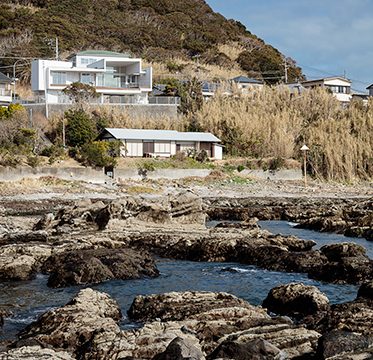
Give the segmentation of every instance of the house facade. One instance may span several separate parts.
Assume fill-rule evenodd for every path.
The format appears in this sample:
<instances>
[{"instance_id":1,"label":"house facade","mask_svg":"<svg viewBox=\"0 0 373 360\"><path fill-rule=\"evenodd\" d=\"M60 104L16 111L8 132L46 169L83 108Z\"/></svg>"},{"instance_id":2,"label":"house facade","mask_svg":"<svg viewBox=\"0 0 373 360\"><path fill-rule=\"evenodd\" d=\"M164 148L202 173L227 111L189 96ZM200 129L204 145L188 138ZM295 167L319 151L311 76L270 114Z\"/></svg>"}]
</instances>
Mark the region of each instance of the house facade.
<instances>
[{"instance_id":1,"label":"house facade","mask_svg":"<svg viewBox=\"0 0 373 360\"><path fill-rule=\"evenodd\" d=\"M8 105L12 102L12 80L7 76L2 73L0 73L0 106L3 105L3 106Z\"/></svg>"},{"instance_id":2,"label":"house facade","mask_svg":"<svg viewBox=\"0 0 373 360\"><path fill-rule=\"evenodd\" d=\"M368 85L367 89L369 92L369 96L373 96L373 84L369 86Z\"/></svg>"},{"instance_id":3,"label":"house facade","mask_svg":"<svg viewBox=\"0 0 373 360\"><path fill-rule=\"evenodd\" d=\"M330 77L314 80L306 81L302 82L303 88L311 88L322 87L330 90L334 96L338 100L343 103L349 103L352 97L351 92L351 81L343 77Z\"/></svg>"},{"instance_id":4,"label":"house facade","mask_svg":"<svg viewBox=\"0 0 373 360\"><path fill-rule=\"evenodd\" d=\"M48 60L35 60L32 62L31 75L31 81L32 89L39 97L44 97L47 103L54 104L69 103L72 101L61 91L73 82L79 82L94 86L99 96L98 103L133 104L148 104L148 95L152 90L152 68L142 69L142 60L138 58L131 58L129 55L107 51L97 51L96 50L79 52L68 59L68 61Z\"/></svg>"},{"instance_id":5,"label":"house facade","mask_svg":"<svg viewBox=\"0 0 373 360\"><path fill-rule=\"evenodd\" d=\"M119 140L123 143L121 150L121 156L126 157L170 157L179 152L186 152L189 150L193 150L197 151L204 150L206 151L210 159L222 160L222 149L221 140L210 133L192 132L180 132L172 130L154 130L132 129L106 128L99 137L100 140L110 141Z\"/></svg>"},{"instance_id":6,"label":"house facade","mask_svg":"<svg viewBox=\"0 0 373 360\"><path fill-rule=\"evenodd\" d=\"M231 80L232 83L236 85L239 90L243 93L246 93L252 90L256 90L260 89L264 86L264 82L256 79L245 77L247 76L239 76L232 79Z\"/></svg>"}]
</instances>

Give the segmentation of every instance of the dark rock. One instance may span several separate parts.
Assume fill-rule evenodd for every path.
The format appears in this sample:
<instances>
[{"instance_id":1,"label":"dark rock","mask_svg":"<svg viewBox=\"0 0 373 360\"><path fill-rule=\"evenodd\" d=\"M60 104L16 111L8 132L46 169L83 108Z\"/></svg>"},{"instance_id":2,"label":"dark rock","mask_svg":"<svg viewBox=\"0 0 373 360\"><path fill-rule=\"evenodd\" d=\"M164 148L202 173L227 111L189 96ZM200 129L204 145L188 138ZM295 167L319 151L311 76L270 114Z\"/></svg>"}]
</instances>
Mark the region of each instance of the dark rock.
<instances>
[{"instance_id":1,"label":"dark rock","mask_svg":"<svg viewBox=\"0 0 373 360\"><path fill-rule=\"evenodd\" d=\"M87 250L75 251L52 256L44 263L43 272L50 272L51 274L48 280L48 286L53 287L63 287L80 284L97 283L112 279L135 279L144 276L158 276L159 273L151 256L145 252L140 253L131 249L99 249L95 250Z\"/></svg>"},{"instance_id":2,"label":"dark rock","mask_svg":"<svg viewBox=\"0 0 373 360\"><path fill-rule=\"evenodd\" d=\"M275 360L285 358L285 355L278 348L267 341L262 339L256 339L245 343L241 343L233 341L224 342L215 349L214 352L207 357L208 360L219 359L223 359L246 360L250 359L255 360Z\"/></svg>"},{"instance_id":3,"label":"dark rock","mask_svg":"<svg viewBox=\"0 0 373 360\"><path fill-rule=\"evenodd\" d=\"M366 256L366 250L363 246L353 243L344 242L344 243L329 244L324 246L320 248L321 253L322 253L327 257L329 261L339 261L343 259L343 258L352 257Z\"/></svg>"},{"instance_id":4,"label":"dark rock","mask_svg":"<svg viewBox=\"0 0 373 360\"><path fill-rule=\"evenodd\" d=\"M37 242L46 243L48 240L48 233L44 231L20 231L16 232L13 232L7 233L0 237L0 245L13 244L24 243Z\"/></svg>"},{"instance_id":5,"label":"dark rock","mask_svg":"<svg viewBox=\"0 0 373 360\"><path fill-rule=\"evenodd\" d=\"M358 291L357 297L359 298L363 298L373 300L373 281L369 281L371 282L366 282L361 285Z\"/></svg>"},{"instance_id":6,"label":"dark rock","mask_svg":"<svg viewBox=\"0 0 373 360\"><path fill-rule=\"evenodd\" d=\"M152 360L200 360L204 358L204 356L201 350L195 347L193 343L191 343L186 339L181 338L177 337L169 344L164 352L155 356Z\"/></svg>"},{"instance_id":7,"label":"dark rock","mask_svg":"<svg viewBox=\"0 0 373 360\"><path fill-rule=\"evenodd\" d=\"M263 302L262 306L266 308L271 312L281 315L287 315L301 318L307 315L313 314L319 311L326 311L329 307L329 300L316 286L308 286L301 283L292 283L290 284L277 286L271 290Z\"/></svg>"},{"instance_id":8,"label":"dark rock","mask_svg":"<svg viewBox=\"0 0 373 360\"><path fill-rule=\"evenodd\" d=\"M335 330L322 336L319 340L317 354L320 359L326 359L333 358L339 355L345 355L344 359L348 359L347 355L349 354L360 353L368 349L373 347L373 337L345 331ZM366 357L362 357L363 359L367 359Z\"/></svg>"}]
</instances>

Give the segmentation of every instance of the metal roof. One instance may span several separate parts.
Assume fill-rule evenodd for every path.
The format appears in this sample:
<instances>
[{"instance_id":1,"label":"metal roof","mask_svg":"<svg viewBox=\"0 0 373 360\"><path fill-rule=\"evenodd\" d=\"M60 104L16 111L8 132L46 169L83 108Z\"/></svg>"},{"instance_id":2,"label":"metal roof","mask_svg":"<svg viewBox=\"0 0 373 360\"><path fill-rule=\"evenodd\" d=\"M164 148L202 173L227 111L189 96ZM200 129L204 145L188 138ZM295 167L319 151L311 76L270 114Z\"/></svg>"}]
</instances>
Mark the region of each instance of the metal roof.
<instances>
[{"instance_id":1,"label":"metal roof","mask_svg":"<svg viewBox=\"0 0 373 360\"><path fill-rule=\"evenodd\" d=\"M373 88L373 84L371 84L371 85L366 88L366 89L370 89Z\"/></svg>"},{"instance_id":2,"label":"metal roof","mask_svg":"<svg viewBox=\"0 0 373 360\"><path fill-rule=\"evenodd\" d=\"M0 72L0 83L11 83L12 81L9 77L4 74Z\"/></svg>"},{"instance_id":3,"label":"metal roof","mask_svg":"<svg viewBox=\"0 0 373 360\"><path fill-rule=\"evenodd\" d=\"M114 138L122 140L148 140L157 141L155 140L164 141L188 141L195 142L193 141L208 142L220 142L222 141L212 134L207 132L180 132L173 130L157 130L135 129L111 128L104 129L114 137Z\"/></svg>"},{"instance_id":4,"label":"metal roof","mask_svg":"<svg viewBox=\"0 0 373 360\"><path fill-rule=\"evenodd\" d=\"M249 78L244 76L239 76L232 79L232 80L237 83L248 83L259 84L263 84L263 82L259 80L253 78Z\"/></svg>"}]
</instances>

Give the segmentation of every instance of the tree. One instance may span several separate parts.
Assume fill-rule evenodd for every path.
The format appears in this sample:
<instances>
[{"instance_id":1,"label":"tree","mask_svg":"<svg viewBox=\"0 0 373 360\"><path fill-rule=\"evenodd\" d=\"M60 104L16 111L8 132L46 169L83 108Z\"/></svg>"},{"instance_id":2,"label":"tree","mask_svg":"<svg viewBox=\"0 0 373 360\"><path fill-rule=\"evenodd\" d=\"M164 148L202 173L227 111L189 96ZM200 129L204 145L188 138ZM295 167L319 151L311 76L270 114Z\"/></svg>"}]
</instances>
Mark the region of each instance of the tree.
<instances>
[{"instance_id":1,"label":"tree","mask_svg":"<svg viewBox=\"0 0 373 360\"><path fill-rule=\"evenodd\" d=\"M94 123L88 114L82 109L74 110L65 111L65 118L67 121L66 131L66 135L67 145L75 147L75 146L79 147L94 140L97 135L97 131Z\"/></svg>"},{"instance_id":2,"label":"tree","mask_svg":"<svg viewBox=\"0 0 373 360\"><path fill-rule=\"evenodd\" d=\"M80 151L81 158L80 160L86 165L101 167L114 166L116 165L116 160L114 156L110 153L111 147L109 142L101 141L93 141L95 142L88 143L83 146Z\"/></svg>"},{"instance_id":3,"label":"tree","mask_svg":"<svg viewBox=\"0 0 373 360\"><path fill-rule=\"evenodd\" d=\"M81 105L90 101L91 100L99 97L99 95L96 91L95 87L92 86L88 84L80 83L82 82L74 82L62 90L62 92L66 95L68 95L71 100L76 103L80 105Z\"/></svg>"}]
</instances>

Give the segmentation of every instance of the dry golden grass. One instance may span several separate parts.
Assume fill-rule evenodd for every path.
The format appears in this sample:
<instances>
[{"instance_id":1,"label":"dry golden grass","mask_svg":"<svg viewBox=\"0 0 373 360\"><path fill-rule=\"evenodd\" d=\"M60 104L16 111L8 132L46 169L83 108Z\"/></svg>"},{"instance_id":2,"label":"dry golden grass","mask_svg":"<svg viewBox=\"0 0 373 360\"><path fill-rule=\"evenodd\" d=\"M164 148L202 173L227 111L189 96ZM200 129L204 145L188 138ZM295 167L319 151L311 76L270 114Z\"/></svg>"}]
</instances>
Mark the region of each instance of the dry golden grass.
<instances>
[{"instance_id":1,"label":"dry golden grass","mask_svg":"<svg viewBox=\"0 0 373 360\"><path fill-rule=\"evenodd\" d=\"M321 89L307 92L300 96L294 96L286 89L265 87L262 91L253 92L243 96L227 97L220 94L205 104L202 109L197 115L197 120L206 131L211 131L223 140L229 153L236 155L246 155L258 158L289 158L300 159L302 155L299 148L305 143L310 147L310 164L315 175L331 180L353 181L357 179L364 179L371 178L373 174L373 99L366 107L359 103L352 103L348 109L342 109L340 104L332 95Z\"/></svg>"},{"instance_id":2,"label":"dry golden grass","mask_svg":"<svg viewBox=\"0 0 373 360\"><path fill-rule=\"evenodd\" d=\"M186 61L183 59L174 59L173 63L184 66L182 70L178 72L170 72L167 68L166 64L154 62L150 63L144 62L144 67L153 66L153 79L155 83L169 78L186 79L190 79L195 77L201 81L214 81L218 79L222 81L231 79L237 76L242 75L242 71L238 65L238 64L231 68L224 67L197 62L190 61Z\"/></svg>"},{"instance_id":3,"label":"dry golden grass","mask_svg":"<svg viewBox=\"0 0 373 360\"><path fill-rule=\"evenodd\" d=\"M241 44L237 42L230 42L232 43L224 44L220 44L218 48L219 51L229 57L232 61L236 61L240 54L244 51L245 51L245 47Z\"/></svg>"}]
</instances>

